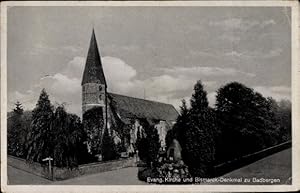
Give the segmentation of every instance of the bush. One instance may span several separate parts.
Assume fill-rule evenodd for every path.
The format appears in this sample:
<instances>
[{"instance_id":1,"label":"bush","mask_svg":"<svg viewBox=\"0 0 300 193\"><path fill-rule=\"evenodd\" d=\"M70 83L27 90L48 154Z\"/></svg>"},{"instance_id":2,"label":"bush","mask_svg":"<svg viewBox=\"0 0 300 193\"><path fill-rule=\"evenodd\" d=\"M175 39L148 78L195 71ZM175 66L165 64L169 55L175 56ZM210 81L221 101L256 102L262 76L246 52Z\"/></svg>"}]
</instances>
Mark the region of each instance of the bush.
<instances>
[{"instance_id":1,"label":"bush","mask_svg":"<svg viewBox=\"0 0 300 193\"><path fill-rule=\"evenodd\" d=\"M138 133L138 138L136 143L139 154L140 159L148 164L148 166L150 166L157 161L160 145L159 136L156 128L152 125L152 126L145 120L141 120L141 124L144 130L146 135L140 135L140 133Z\"/></svg>"},{"instance_id":2,"label":"bush","mask_svg":"<svg viewBox=\"0 0 300 193\"><path fill-rule=\"evenodd\" d=\"M118 157L116 144L114 142L112 138L109 134L108 129L105 129L103 136L101 152L102 152L103 160L104 161L112 160L117 158Z\"/></svg>"}]
</instances>

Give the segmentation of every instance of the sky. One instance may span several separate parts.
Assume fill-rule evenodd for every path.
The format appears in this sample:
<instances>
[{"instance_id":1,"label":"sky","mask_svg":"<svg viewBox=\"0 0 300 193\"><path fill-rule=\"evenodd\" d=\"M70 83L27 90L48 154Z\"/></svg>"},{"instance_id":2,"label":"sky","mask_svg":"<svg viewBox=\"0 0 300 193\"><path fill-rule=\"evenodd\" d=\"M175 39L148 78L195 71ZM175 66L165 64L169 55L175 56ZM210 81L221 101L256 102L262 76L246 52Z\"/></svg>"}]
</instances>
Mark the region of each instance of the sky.
<instances>
[{"instance_id":1,"label":"sky","mask_svg":"<svg viewBox=\"0 0 300 193\"><path fill-rule=\"evenodd\" d=\"M291 44L290 9L282 7L11 7L8 11L7 53L8 97L8 111L12 110L16 101L20 101L25 109L33 109L43 87L47 91L53 104L58 105L63 103L69 112L81 115L81 81L92 30L94 27L109 91L130 96L173 104L178 110L182 99L189 100L193 91L193 87L197 80L201 80L207 92L210 106L214 106L217 89L232 81L237 81L242 83L267 97L272 97L277 100L291 99Z\"/></svg>"}]
</instances>

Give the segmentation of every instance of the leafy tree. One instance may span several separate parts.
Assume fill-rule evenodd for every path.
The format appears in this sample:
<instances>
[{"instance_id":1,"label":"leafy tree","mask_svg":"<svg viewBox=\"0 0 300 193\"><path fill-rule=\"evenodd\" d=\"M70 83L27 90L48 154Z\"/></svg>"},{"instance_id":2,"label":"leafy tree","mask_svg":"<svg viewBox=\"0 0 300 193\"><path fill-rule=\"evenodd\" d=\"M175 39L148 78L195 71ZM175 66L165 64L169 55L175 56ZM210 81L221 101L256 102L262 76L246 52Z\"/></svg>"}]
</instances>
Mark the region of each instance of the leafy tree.
<instances>
[{"instance_id":1,"label":"leafy tree","mask_svg":"<svg viewBox=\"0 0 300 193\"><path fill-rule=\"evenodd\" d=\"M32 120L27 139L28 140L27 145L26 151L27 149L27 161L34 161L41 162L43 158L53 155L53 149L51 146L53 142L52 129L51 125L53 117L53 108L50 102L48 95L43 88L40 95L37 103L35 108L32 113Z\"/></svg>"},{"instance_id":2,"label":"leafy tree","mask_svg":"<svg viewBox=\"0 0 300 193\"><path fill-rule=\"evenodd\" d=\"M183 126L185 125L185 129L183 133L184 141L181 145L182 145L182 154L184 162L189 166L190 171L192 176L207 177L211 175L211 171L214 158L215 150L215 146L213 138L214 122L214 117L212 110L208 106L207 94L200 80L194 85L194 92L191 99L191 108L186 116L187 122ZM186 107L182 106L186 109Z\"/></svg>"},{"instance_id":3,"label":"leafy tree","mask_svg":"<svg viewBox=\"0 0 300 193\"><path fill-rule=\"evenodd\" d=\"M82 147L85 139L85 135L82 124L79 117L73 114L68 114L65 110L64 106L60 106L56 108L52 125L53 129L52 131L53 139L53 148L54 164L59 167L65 167L72 168L77 166L80 162L81 157L86 155L88 153L83 151ZM84 151L87 151L86 147Z\"/></svg>"},{"instance_id":4,"label":"leafy tree","mask_svg":"<svg viewBox=\"0 0 300 193\"><path fill-rule=\"evenodd\" d=\"M83 126L87 134L87 142L90 144L91 148L91 152L93 155L100 154L101 152L102 134L104 126L104 124L103 111L101 107L97 107L93 108L84 113L83 118Z\"/></svg>"},{"instance_id":5,"label":"leafy tree","mask_svg":"<svg viewBox=\"0 0 300 193\"><path fill-rule=\"evenodd\" d=\"M280 126L278 133L278 142L284 142L291 139L291 102L287 100L282 100L278 102L271 98L268 98L269 103L270 101L271 111L274 112L274 113L276 120Z\"/></svg>"},{"instance_id":6,"label":"leafy tree","mask_svg":"<svg viewBox=\"0 0 300 193\"><path fill-rule=\"evenodd\" d=\"M103 161L112 160L117 158L117 149L116 145L113 140L113 139L110 135L107 128L104 131L102 145L102 151Z\"/></svg>"},{"instance_id":7,"label":"leafy tree","mask_svg":"<svg viewBox=\"0 0 300 193\"><path fill-rule=\"evenodd\" d=\"M217 92L216 103L216 112L218 120L218 126L222 132L221 137L223 140L222 144L218 147L219 151L218 159L227 160L242 156L243 155L260 150L268 146L276 144L277 139L276 134L279 128L275 118L274 113L271 108L270 102L259 93L253 91L253 89L249 88L238 82L232 82L219 89Z\"/></svg>"}]
</instances>

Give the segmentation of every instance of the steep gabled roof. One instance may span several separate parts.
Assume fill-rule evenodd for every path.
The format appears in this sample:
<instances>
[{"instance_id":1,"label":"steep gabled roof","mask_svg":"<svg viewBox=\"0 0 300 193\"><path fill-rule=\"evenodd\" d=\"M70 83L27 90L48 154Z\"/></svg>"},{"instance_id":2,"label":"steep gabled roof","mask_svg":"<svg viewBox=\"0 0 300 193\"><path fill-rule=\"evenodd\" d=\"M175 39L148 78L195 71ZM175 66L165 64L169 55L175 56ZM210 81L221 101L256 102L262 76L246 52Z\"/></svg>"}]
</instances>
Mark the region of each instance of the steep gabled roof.
<instances>
[{"instance_id":1,"label":"steep gabled roof","mask_svg":"<svg viewBox=\"0 0 300 193\"><path fill-rule=\"evenodd\" d=\"M164 103L153 101L136 98L131 97L112 93L108 93L108 94L121 118L143 118L157 120L164 120L169 122L174 121L177 119L178 113L174 107L172 105Z\"/></svg>"},{"instance_id":2,"label":"steep gabled roof","mask_svg":"<svg viewBox=\"0 0 300 193\"><path fill-rule=\"evenodd\" d=\"M105 85L106 87L106 82L105 78L101 61L101 58L99 52L95 35L94 30L93 28L92 36L91 37L90 44L87 57L84 71L82 81L82 85L86 83L100 83Z\"/></svg>"}]
</instances>

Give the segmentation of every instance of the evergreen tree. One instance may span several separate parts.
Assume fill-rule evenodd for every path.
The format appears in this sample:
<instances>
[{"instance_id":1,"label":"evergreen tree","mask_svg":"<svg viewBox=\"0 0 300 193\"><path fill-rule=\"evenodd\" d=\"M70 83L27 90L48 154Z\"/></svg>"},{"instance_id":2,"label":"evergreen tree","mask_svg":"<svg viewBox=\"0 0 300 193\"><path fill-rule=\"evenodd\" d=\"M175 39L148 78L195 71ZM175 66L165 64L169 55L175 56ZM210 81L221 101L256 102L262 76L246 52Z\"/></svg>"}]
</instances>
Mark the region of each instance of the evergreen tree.
<instances>
[{"instance_id":1,"label":"evergreen tree","mask_svg":"<svg viewBox=\"0 0 300 193\"><path fill-rule=\"evenodd\" d=\"M189 109L187 107L186 102L183 98L182 103L182 105L180 107L180 114L177 118L176 124L175 124L173 128L174 132L174 138L176 138L178 140L180 144L184 144L185 143L185 139L184 134L186 128L189 121ZM172 142L172 138L171 141L169 142Z\"/></svg>"},{"instance_id":2,"label":"evergreen tree","mask_svg":"<svg viewBox=\"0 0 300 193\"><path fill-rule=\"evenodd\" d=\"M32 113L32 120L28 135L27 149L27 160L41 162L44 157L53 156L53 150L52 146L53 140L52 133L52 129L51 125L53 117L53 108L50 102L48 95L43 88L40 95L37 103L35 108Z\"/></svg>"},{"instance_id":3,"label":"evergreen tree","mask_svg":"<svg viewBox=\"0 0 300 193\"><path fill-rule=\"evenodd\" d=\"M159 136L157 130L154 126L150 126L147 130L146 128L147 142L148 146L147 153L147 161L148 165L152 166L154 164L152 163L156 163L157 160L160 147L160 143Z\"/></svg>"},{"instance_id":4,"label":"evergreen tree","mask_svg":"<svg viewBox=\"0 0 300 193\"><path fill-rule=\"evenodd\" d=\"M215 151L215 146L213 138L213 131L215 126L212 112L208 105L207 94L200 80L194 85L194 92L191 99L191 108L188 114L189 118L186 124L186 128L183 133L184 139L184 143L182 143L182 154L184 162L189 166L190 171L192 176L207 177L213 174L211 172Z\"/></svg>"},{"instance_id":5,"label":"evergreen tree","mask_svg":"<svg viewBox=\"0 0 300 193\"><path fill-rule=\"evenodd\" d=\"M8 143L8 154L13 155L18 157L22 157L25 155L24 148L25 139L24 137L26 134L27 129L26 126L23 115L24 110L23 109L22 105L18 100L15 104L15 107L11 116L8 120L7 134L8 140L7 145Z\"/></svg>"},{"instance_id":6,"label":"evergreen tree","mask_svg":"<svg viewBox=\"0 0 300 193\"><path fill-rule=\"evenodd\" d=\"M15 108L13 110L15 114L17 114L22 115L24 110L23 109L22 105L18 100L15 104Z\"/></svg>"}]
</instances>

